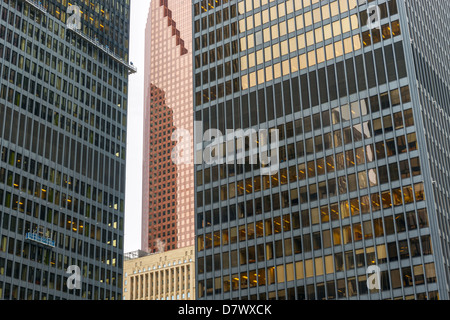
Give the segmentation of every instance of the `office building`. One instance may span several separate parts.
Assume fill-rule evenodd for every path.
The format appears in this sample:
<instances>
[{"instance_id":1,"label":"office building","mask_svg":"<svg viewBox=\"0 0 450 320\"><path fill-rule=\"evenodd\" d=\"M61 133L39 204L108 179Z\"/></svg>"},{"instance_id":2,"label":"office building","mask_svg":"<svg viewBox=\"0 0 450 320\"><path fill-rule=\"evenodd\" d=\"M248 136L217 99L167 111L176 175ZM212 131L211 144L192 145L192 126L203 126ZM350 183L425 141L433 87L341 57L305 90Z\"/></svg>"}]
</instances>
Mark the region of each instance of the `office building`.
<instances>
[{"instance_id":1,"label":"office building","mask_svg":"<svg viewBox=\"0 0 450 320\"><path fill-rule=\"evenodd\" d=\"M174 249L163 253L156 253L148 254L143 251L133 252L125 254L124 271L124 300L191 300L195 299L195 266L194 261L195 257L194 246L191 246L178 249Z\"/></svg>"},{"instance_id":2,"label":"office building","mask_svg":"<svg viewBox=\"0 0 450 320\"><path fill-rule=\"evenodd\" d=\"M126 0L88 2L80 1L70 4L66 1L46 0L39 1L7 0L1 2L0 37L0 138L1 150L0 173L0 298L5 300L122 299L123 236L124 213L128 75L137 71L128 61L130 4Z\"/></svg>"},{"instance_id":3,"label":"office building","mask_svg":"<svg viewBox=\"0 0 450 320\"><path fill-rule=\"evenodd\" d=\"M286 0L204 1L193 0L194 74L194 120L203 122L203 128L258 130L270 128L279 130L279 171L271 176L262 174L261 165L233 163L200 164L195 167L196 259L197 299L448 299L448 191L448 138L449 67L447 34L448 2L428 3L411 0L369 1L345 0ZM380 283L372 282L371 268L379 271ZM195 144L195 151L204 150L211 141Z\"/></svg>"},{"instance_id":4,"label":"office building","mask_svg":"<svg viewBox=\"0 0 450 320\"><path fill-rule=\"evenodd\" d=\"M151 2L146 28L144 98L144 132L142 200L142 224L141 249L152 253L175 249L194 245L194 178L192 160L182 164L173 161L172 153L177 146L176 130L184 130L193 133L192 89L192 18L191 2L186 0L180 1L157 0Z\"/></svg>"}]
</instances>

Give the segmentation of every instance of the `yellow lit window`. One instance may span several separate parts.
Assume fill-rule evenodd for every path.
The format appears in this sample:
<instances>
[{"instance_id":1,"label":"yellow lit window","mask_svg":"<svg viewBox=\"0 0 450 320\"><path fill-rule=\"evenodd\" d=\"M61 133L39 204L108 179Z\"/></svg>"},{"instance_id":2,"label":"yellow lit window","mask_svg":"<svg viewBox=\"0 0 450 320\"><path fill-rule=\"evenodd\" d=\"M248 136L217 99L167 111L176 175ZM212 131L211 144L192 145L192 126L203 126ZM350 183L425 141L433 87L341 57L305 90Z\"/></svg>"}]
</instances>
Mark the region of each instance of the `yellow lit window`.
<instances>
[{"instance_id":1,"label":"yellow lit window","mask_svg":"<svg viewBox=\"0 0 450 320\"><path fill-rule=\"evenodd\" d=\"M322 48L317 49L317 62L318 64L324 62L325 60L325 54L323 46Z\"/></svg>"},{"instance_id":2,"label":"yellow lit window","mask_svg":"<svg viewBox=\"0 0 450 320\"><path fill-rule=\"evenodd\" d=\"M267 62L272 60L272 56L271 47L269 46L268 48L267 46L264 50L265 61Z\"/></svg>"},{"instance_id":3,"label":"yellow lit window","mask_svg":"<svg viewBox=\"0 0 450 320\"><path fill-rule=\"evenodd\" d=\"M244 37L240 39L240 47L241 51L245 51L247 49L247 45L246 38Z\"/></svg>"},{"instance_id":4,"label":"yellow lit window","mask_svg":"<svg viewBox=\"0 0 450 320\"><path fill-rule=\"evenodd\" d=\"M299 30L303 29L304 24L303 23L303 15L298 15L296 18L297 30Z\"/></svg>"},{"instance_id":5,"label":"yellow lit window","mask_svg":"<svg viewBox=\"0 0 450 320\"><path fill-rule=\"evenodd\" d=\"M272 39L277 39L278 37L278 25L274 25L271 27Z\"/></svg>"},{"instance_id":6,"label":"yellow lit window","mask_svg":"<svg viewBox=\"0 0 450 320\"><path fill-rule=\"evenodd\" d=\"M255 66L255 53L252 53L248 55L248 64L249 68L251 68Z\"/></svg>"},{"instance_id":7,"label":"yellow lit window","mask_svg":"<svg viewBox=\"0 0 450 320\"><path fill-rule=\"evenodd\" d=\"M273 66L274 70L274 78L278 78L281 77L281 65L282 64L278 63Z\"/></svg>"},{"instance_id":8,"label":"yellow lit window","mask_svg":"<svg viewBox=\"0 0 450 320\"><path fill-rule=\"evenodd\" d=\"M253 5L255 10L256 9L260 7L260 0L253 0Z\"/></svg>"},{"instance_id":9,"label":"yellow lit window","mask_svg":"<svg viewBox=\"0 0 450 320\"><path fill-rule=\"evenodd\" d=\"M246 70L248 66L247 61L247 56L243 56L242 58L241 56L241 70Z\"/></svg>"},{"instance_id":10,"label":"yellow lit window","mask_svg":"<svg viewBox=\"0 0 450 320\"><path fill-rule=\"evenodd\" d=\"M322 28L320 27L316 29L315 30L315 42L318 43L319 43L323 41L323 37Z\"/></svg>"},{"instance_id":11,"label":"yellow lit window","mask_svg":"<svg viewBox=\"0 0 450 320\"><path fill-rule=\"evenodd\" d=\"M263 24L264 24L270 21L269 14L269 10L267 9L263 11L262 12L262 20Z\"/></svg>"},{"instance_id":12,"label":"yellow lit window","mask_svg":"<svg viewBox=\"0 0 450 320\"><path fill-rule=\"evenodd\" d=\"M303 261L299 261L295 263L296 275L297 280L305 278L304 277L304 270ZM302 0L297 0L300 1Z\"/></svg>"},{"instance_id":13,"label":"yellow lit window","mask_svg":"<svg viewBox=\"0 0 450 320\"><path fill-rule=\"evenodd\" d=\"M349 10L356 8L358 5L358 0L349 0Z\"/></svg>"},{"instance_id":14,"label":"yellow lit window","mask_svg":"<svg viewBox=\"0 0 450 320\"><path fill-rule=\"evenodd\" d=\"M273 75L272 66L268 66L270 67L266 67L265 71L266 75L266 81L271 81L273 79Z\"/></svg>"},{"instance_id":15,"label":"yellow lit window","mask_svg":"<svg viewBox=\"0 0 450 320\"><path fill-rule=\"evenodd\" d=\"M341 41L335 43L335 57L338 57L343 55L343 46Z\"/></svg>"},{"instance_id":16,"label":"yellow lit window","mask_svg":"<svg viewBox=\"0 0 450 320\"><path fill-rule=\"evenodd\" d=\"M263 51L262 49L256 52L256 60L257 65L262 64L264 61L263 55Z\"/></svg>"},{"instance_id":17,"label":"yellow lit window","mask_svg":"<svg viewBox=\"0 0 450 320\"><path fill-rule=\"evenodd\" d=\"M329 5L327 5L329 4L325 5L321 7L322 13L322 19L325 20L330 18L330 16Z\"/></svg>"},{"instance_id":18,"label":"yellow lit window","mask_svg":"<svg viewBox=\"0 0 450 320\"><path fill-rule=\"evenodd\" d=\"M251 72L253 73L249 74L249 85L250 87L254 87L256 84L256 72Z\"/></svg>"},{"instance_id":19,"label":"yellow lit window","mask_svg":"<svg viewBox=\"0 0 450 320\"><path fill-rule=\"evenodd\" d=\"M339 10L338 3L339 2L335 1L330 4L330 6L331 16L333 17L339 14Z\"/></svg>"},{"instance_id":20,"label":"yellow lit window","mask_svg":"<svg viewBox=\"0 0 450 320\"><path fill-rule=\"evenodd\" d=\"M306 273L306 277L310 277L314 276L313 260L311 259L309 259L305 261L305 267Z\"/></svg>"},{"instance_id":21,"label":"yellow lit window","mask_svg":"<svg viewBox=\"0 0 450 320\"><path fill-rule=\"evenodd\" d=\"M327 40L333 37L332 34L331 28L331 24L328 24L323 27L324 33L324 39Z\"/></svg>"},{"instance_id":22,"label":"yellow lit window","mask_svg":"<svg viewBox=\"0 0 450 320\"><path fill-rule=\"evenodd\" d=\"M308 53L308 65L310 66L314 66L316 63L315 51L311 51L309 52Z\"/></svg>"},{"instance_id":23,"label":"yellow lit window","mask_svg":"<svg viewBox=\"0 0 450 320\"><path fill-rule=\"evenodd\" d=\"M310 26L312 23L312 14L310 10L309 12L308 12L304 14L305 22L305 27Z\"/></svg>"},{"instance_id":24,"label":"yellow lit window","mask_svg":"<svg viewBox=\"0 0 450 320\"><path fill-rule=\"evenodd\" d=\"M240 32L245 32L246 29L245 24L245 20L243 19L244 20L240 20L239 23L239 28Z\"/></svg>"},{"instance_id":25,"label":"yellow lit window","mask_svg":"<svg viewBox=\"0 0 450 320\"><path fill-rule=\"evenodd\" d=\"M249 34L247 39L248 45L248 49L250 49L254 47L254 36L253 34Z\"/></svg>"},{"instance_id":26,"label":"yellow lit window","mask_svg":"<svg viewBox=\"0 0 450 320\"><path fill-rule=\"evenodd\" d=\"M310 46L314 44L314 33L312 29L311 31L307 32L306 35L306 42L307 46Z\"/></svg>"},{"instance_id":27,"label":"yellow lit window","mask_svg":"<svg viewBox=\"0 0 450 320\"><path fill-rule=\"evenodd\" d=\"M295 24L295 20L296 19L292 18L287 21L288 28L288 32L290 33L295 31L296 29Z\"/></svg>"},{"instance_id":28,"label":"yellow lit window","mask_svg":"<svg viewBox=\"0 0 450 320\"><path fill-rule=\"evenodd\" d=\"M335 36L335 37L341 34L341 32L340 21L338 20L334 22L333 23L333 36Z\"/></svg>"},{"instance_id":29,"label":"yellow lit window","mask_svg":"<svg viewBox=\"0 0 450 320\"><path fill-rule=\"evenodd\" d=\"M326 256L325 257L325 269L327 274L335 273L334 272L333 261L333 257L332 255L328 255Z\"/></svg>"},{"instance_id":30,"label":"yellow lit window","mask_svg":"<svg viewBox=\"0 0 450 320\"><path fill-rule=\"evenodd\" d=\"M294 272L293 263L288 263L290 264L286 264L286 279L289 283L289 281L293 281L295 280L294 277Z\"/></svg>"},{"instance_id":31,"label":"yellow lit window","mask_svg":"<svg viewBox=\"0 0 450 320\"><path fill-rule=\"evenodd\" d=\"M348 11L348 4L347 0L339 0L340 12L343 13Z\"/></svg>"},{"instance_id":32,"label":"yellow lit window","mask_svg":"<svg viewBox=\"0 0 450 320\"><path fill-rule=\"evenodd\" d=\"M262 14L258 13L254 16L255 21L254 23L254 27L257 27L261 25L261 15Z\"/></svg>"},{"instance_id":33,"label":"yellow lit window","mask_svg":"<svg viewBox=\"0 0 450 320\"><path fill-rule=\"evenodd\" d=\"M249 30L253 29L253 15L248 17L247 18L247 30Z\"/></svg>"},{"instance_id":34,"label":"yellow lit window","mask_svg":"<svg viewBox=\"0 0 450 320\"><path fill-rule=\"evenodd\" d=\"M279 57L280 55L280 47L279 43L277 43L273 45L273 58L275 59Z\"/></svg>"},{"instance_id":35,"label":"yellow lit window","mask_svg":"<svg viewBox=\"0 0 450 320\"><path fill-rule=\"evenodd\" d=\"M289 60L286 60L282 62L282 64L283 76L288 75L290 72Z\"/></svg>"},{"instance_id":36,"label":"yellow lit window","mask_svg":"<svg viewBox=\"0 0 450 320\"><path fill-rule=\"evenodd\" d=\"M283 17L286 14L284 1L278 5L278 15L279 17Z\"/></svg>"},{"instance_id":37,"label":"yellow lit window","mask_svg":"<svg viewBox=\"0 0 450 320\"><path fill-rule=\"evenodd\" d=\"M313 17L314 23L320 22L322 20L321 17L321 9L320 7L313 10Z\"/></svg>"},{"instance_id":38,"label":"yellow lit window","mask_svg":"<svg viewBox=\"0 0 450 320\"><path fill-rule=\"evenodd\" d=\"M287 0L286 3L286 13L289 14L293 12L294 10L294 1L292 0Z\"/></svg>"},{"instance_id":39,"label":"yellow lit window","mask_svg":"<svg viewBox=\"0 0 450 320\"><path fill-rule=\"evenodd\" d=\"M342 33L345 33L350 31L351 29L350 23L350 19L348 17L343 19L342 20Z\"/></svg>"},{"instance_id":40,"label":"yellow lit window","mask_svg":"<svg viewBox=\"0 0 450 320\"><path fill-rule=\"evenodd\" d=\"M359 22L359 20L357 14L355 14L350 17L351 25L352 30L358 29L360 27Z\"/></svg>"},{"instance_id":41,"label":"yellow lit window","mask_svg":"<svg viewBox=\"0 0 450 320\"><path fill-rule=\"evenodd\" d=\"M362 47L362 42L361 37L358 33L358 35L353 36L353 40L354 48L355 51L361 49Z\"/></svg>"},{"instance_id":42,"label":"yellow lit window","mask_svg":"<svg viewBox=\"0 0 450 320\"><path fill-rule=\"evenodd\" d=\"M263 31L263 36L264 42L269 42L271 39L270 31L270 27L266 28Z\"/></svg>"},{"instance_id":43,"label":"yellow lit window","mask_svg":"<svg viewBox=\"0 0 450 320\"><path fill-rule=\"evenodd\" d=\"M244 14L245 12L245 5L244 1L240 1L242 2L239 2L238 7L238 13L240 14Z\"/></svg>"},{"instance_id":44,"label":"yellow lit window","mask_svg":"<svg viewBox=\"0 0 450 320\"><path fill-rule=\"evenodd\" d=\"M261 84L265 82L264 76L264 72L265 70L263 69L261 69L257 71L258 73L258 84Z\"/></svg>"},{"instance_id":45,"label":"yellow lit window","mask_svg":"<svg viewBox=\"0 0 450 320\"><path fill-rule=\"evenodd\" d=\"M285 281L284 269L284 265L278 265L276 271L277 269L277 283L281 283Z\"/></svg>"},{"instance_id":46,"label":"yellow lit window","mask_svg":"<svg viewBox=\"0 0 450 320\"><path fill-rule=\"evenodd\" d=\"M246 10L247 12L253 9L252 6L252 2L254 1L250 0L246 0Z\"/></svg>"},{"instance_id":47,"label":"yellow lit window","mask_svg":"<svg viewBox=\"0 0 450 320\"><path fill-rule=\"evenodd\" d=\"M353 51L352 38L350 37L345 39L344 40L344 46L345 52L346 54L351 52Z\"/></svg>"},{"instance_id":48,"label":"yellow lit window","mask_svg":"<svg viewBox=\"0 0 450 320\"><path fill-rule=\"evenodd\" d=\"M299 56L300 66L300 68L301 70L306 68L307 66L307 61L306 54L303 54Z\"/></svg>"},{"instance_id":49,"label":"yellow lit window","mask_svg":"<svg viewBox=\"0 0 450 320\"><path fill-rule=\"evenodd\" d=\"M323 258L321 257L315 259L316 276L320 276L323 275L324 271L323 266Z\"/></svg>"},{"instance_id":50,"label":"yellow lit window","mask_svg":"<svg viewBox=\"0 0 450 320\"><path fill-rule=\"evenodd\" d=\"M298 71L298 62L297 57L292 57L290 61L291 61L291 72L295 72Z\"/></svg>"},{"instance_id":51,"label":"yellow lit window","mask_svg":"<svg viewBox=\"0 0 450 320\"><path fill-rule=\"evenodd\" d=\"M275 7L271 7L270 10L270 17L271 21L276 20L278 16L277 11L277 6L273 6Z\"/></svg>"},{"instance_id":52,"label":"yellow lit window","mask_svg":"<svg viewBox=\"0 0 450 320\"><path fill-rule=\"evenodd\" d=\"M241 82L242 90L248 89L248 75L244 75L243 77L242 75Z\"/></svg>"},{"instance_id":53,"label":"yellow lit window","mask_svg":"<svg viewBox=\"0 0 450 320\"><path fill-rule=\"evenodd\" d=\"M297 50L297 46L296 37L293 37L289 39L289 48L291 53Z\"/></svg>"},{"instance_id":54,"label":"yellow lit window","mask_svg":"<svg viewBox=\"0 0 450 320\"><path fill-rule=\"evenodd\" d=\"M279 35L280 37L286 35L287 31L286 21L285 23L285 21L281 22L280 21L279 28Z\"/></svg>"},{"instance_id":55,"label":"yellow lit window","mask_svg":"<svg viewBox=\"0 0 450 320\"><path fill-rule=\"evenodd\" d=\"M281 42L280 47L281 45L281 54L282 56L288 54L289 52L288 44L288 40L284 40L286 41Z\"/></svg>"}]
</instances>

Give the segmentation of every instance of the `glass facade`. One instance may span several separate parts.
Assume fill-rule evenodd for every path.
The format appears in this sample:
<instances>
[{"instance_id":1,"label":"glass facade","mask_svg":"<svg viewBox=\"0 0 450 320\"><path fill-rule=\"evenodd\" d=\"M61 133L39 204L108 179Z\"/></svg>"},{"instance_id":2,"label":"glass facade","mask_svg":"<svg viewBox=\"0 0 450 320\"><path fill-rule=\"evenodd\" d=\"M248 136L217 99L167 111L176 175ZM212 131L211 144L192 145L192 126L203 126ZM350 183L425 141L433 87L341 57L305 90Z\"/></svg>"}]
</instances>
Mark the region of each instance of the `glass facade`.
<instances>
[{"instance_id":1,"label":"glass facade","mask_svg":"<svg viewBox=\"0 0 450 320\"><path fill-rule=\"evenodd\" d=\"M80 1L82 29L78 32L66 28L68 2L64 0L45 0L41 1L3 0L0 5L0 142L1 146L0 177L0 299L27 299L42 300L65 299L122 299L123 242L128 75L134 69L128 65L129 1L101 1L94 3ZM70 266L76 266L80 269L81 285L79 289L69 289L66 282L73 273L65 273Z\"/></svg>"},{"instance_id":2,"label":"glass facade","mask_svg":"<svg viewBox=\"0 0 450 320\"><path fill-rule=\"evenodd\" d=\"M289 0L199 1L193 0L194 54L194 108L196 121L202 121L204 130L213 128L224 130L276 128L280 133L280 163L278 174L263 176L259 164L231 164L195 165L196 210L197 299L435 299L447 297L446 272L440 258L442 247L437 228L443 228L448 221L443 219L439 227L431 189L430 167L426 149L432 147L423 139L422 110L419 101L410 34L405 0L375 1L337 0ZM370 290L367 285L369 265L380 267L381 282L379 290ZM380 27L370 29L371 6L379 7ZM448 101L448 82L441 85L442 101ZM428 70L420 69L416 73L426 79ZM412 0L410 9L425 5ZM195 150L205 149L204 143Z\"/></svg>"}]
</instances>

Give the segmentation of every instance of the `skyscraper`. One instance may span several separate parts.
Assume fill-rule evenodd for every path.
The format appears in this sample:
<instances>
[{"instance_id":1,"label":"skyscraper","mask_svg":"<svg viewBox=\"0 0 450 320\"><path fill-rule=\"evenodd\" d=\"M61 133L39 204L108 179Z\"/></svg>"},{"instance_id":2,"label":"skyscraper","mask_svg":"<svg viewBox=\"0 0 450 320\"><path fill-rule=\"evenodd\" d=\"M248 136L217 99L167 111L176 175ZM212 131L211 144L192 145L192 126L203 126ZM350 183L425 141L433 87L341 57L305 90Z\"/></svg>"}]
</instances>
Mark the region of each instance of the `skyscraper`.
<instances>
[{"instance_id":1,"label":"skyscraper","mask_svg":"<svg viewBox=\"0 0 450 320\"><path fill-rule=\"evenodd\" d=\"M158 0L151 2L146 29L146 37L144 99L144 144L142 214L142 250L150 252L158 252L162 250L170 250L194 245L194 176L192 163L179 164L173 161L172 152L177 146L175 134L176 130L184 130L193 134L192 47L192 18L191 2L187 0L178 1Z\"/></svg>"},{"instance_id":2,"label":"skyscraper","mask_svg":"<svg viewBox=\"0 0 450 320\"><path fill-rule=\"evenodd\" d=\"M448 115L445 106L449 102L448 43L444 40L447 33L448 2L428 3L410 0L370 1L346 0L229 1L193 0L195 120L203 122L203 128L232 129L279 129L279 171L271 176L262 175L261 165L233 163L199 164L195 168L196 220L197 298L205 299L448 299L448 198L445 187L448 183L447 139ZM195 150L204 150L211 140L195 146ZM381 281L373 281L373 269Z\"/></svg>"},{"instance_id":3,"label":"skyscraper","mask_svg":"<svg viewBox=\"0 0 450 320\"><path fill-rule=\"evenodd\" d=\"M1 150L0 173L0 299L122 299L123 242L128 75L137 70L128 62L129 17L130 11L129 2L125 0L69 3L65 1L47 0L9 0L1 2L0 37L0 67L1 77L0 100L0 136Z\"/></svg>"}]
</instances>

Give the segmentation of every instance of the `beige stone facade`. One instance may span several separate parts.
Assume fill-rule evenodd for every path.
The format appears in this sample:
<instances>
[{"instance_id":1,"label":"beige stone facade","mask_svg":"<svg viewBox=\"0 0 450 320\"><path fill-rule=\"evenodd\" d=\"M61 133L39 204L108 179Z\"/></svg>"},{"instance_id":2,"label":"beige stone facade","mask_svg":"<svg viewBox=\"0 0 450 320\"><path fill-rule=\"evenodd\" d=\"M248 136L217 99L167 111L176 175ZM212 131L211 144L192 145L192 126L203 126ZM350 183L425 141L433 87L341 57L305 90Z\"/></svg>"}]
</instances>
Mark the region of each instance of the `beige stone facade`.
<instances>
[{"instance_id":1,"label":"beige stone facade","mask_svg":"<svg viewBox=\"0 0 450 320\"><path fill-rule=\"evenodd\" d=\"M124 277L123 294L124 300L195 300L195 250L194 246L190 246L161 253L148 254L140 252L133 257L133 254L125 255L124 268Z\"/></svg>"}]
</instances>

